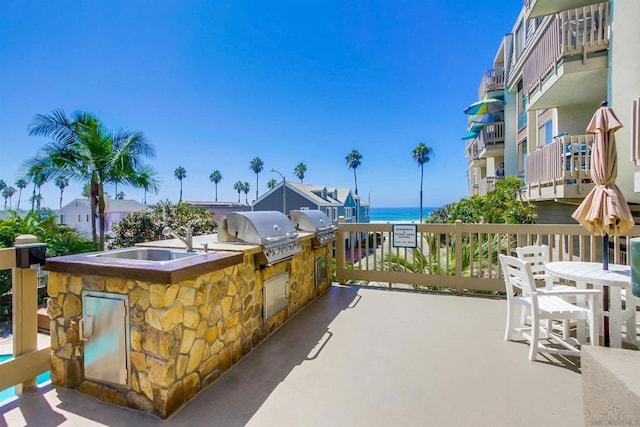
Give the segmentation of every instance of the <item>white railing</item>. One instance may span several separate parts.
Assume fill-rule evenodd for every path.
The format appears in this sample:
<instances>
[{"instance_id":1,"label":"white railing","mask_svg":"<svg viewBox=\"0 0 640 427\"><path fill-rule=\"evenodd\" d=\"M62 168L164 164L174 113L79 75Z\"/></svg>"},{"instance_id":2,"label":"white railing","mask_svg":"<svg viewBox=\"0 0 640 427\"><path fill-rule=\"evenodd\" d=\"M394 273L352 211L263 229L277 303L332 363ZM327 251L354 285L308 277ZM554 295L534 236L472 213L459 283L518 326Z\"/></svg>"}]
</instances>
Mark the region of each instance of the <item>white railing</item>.
<instances>
[{"instance_id":1,"label":"white railing","mask_svg":"<svg viewBox=\"0 0 640 427\"><path fill-rule=\"evenodd\" d=\"M539 89L546 78L555 71L562 59L572 56L581 55L584 62L588 54L606 50L609 44L609 3L606 2L561 12L553 16L540 30L545 32L533 48L523 67L523 82L526 93L530 94Z\"/></svg>"},{"instance_id":2,"label":"white railing","mask_svg":"<svg viewBox=\"0 0 640 427\"><path fill-rule=\"evenodd\" d=\"M490 191L495 190L497 181L505 178L501 176L488 176L481 179L478 185L478 190L476 194L481 195L486 195Z\"/></svg>"},{"instance_id":3,"label":"white railing","mask_svg":"<svg viewBox=\"0 0 640 427\"><path fill-rule=\"evenodd\" d=\"M499 266L498 253L514 254L516 247L532 244L547 244L550 248L550 261L566 260L600 262L602 258L602 238L590 235L582 226L565 224L547 225L465 224L458 222L454 224L416 224L417 244L416 249L394 247L393 224L339 224L336 245L336 277L339 282L359 281L383 283L390 287L412 285L415 289L434 287L461 294L468 290L481 291L504 291L504 284ZM611 263L629 265L630 238L640 236L640 226L635 226L624 236L610 237L609 257ZM340 242L349 242L348 247Z\"/></svg>"},{"instance_id":4,"label":"white railing","mask_svg":"<svg viewBox=\"0 0 640 427\"><path fill-rule=\"evenodd\" d=\"M485 71L480 87L479 92L479 99L483 99L488 91L493 91L500 90L504 89L505 83L505 78L504 68L498 67Z\"/></svg>"},{"instance_id":5,"label":"white railing","mask_svg":"<svg viewBox=\"0 0 640 427\"><path fill-rule=\"evenodd\" d=\"M544 187L553 187L555 193L558 186L569 185L590 184L591 146L593 142L593 135L584 135L566 136L558 138L552 143L544 146L527 156L526 165L525 183L528 189L529 194Z\"/></svg>"},{"instance_id":6,"label":"white railing","mask_svg":"<svg viewBox=\"0 0 640 427\"><path fill-rule=\"evenodd\" d=\"M504 122L495 122L486 124L479 134L478 140L479 150L479 156L481 157L489 150L504 148Z\"/></svg>"}]
</instances>

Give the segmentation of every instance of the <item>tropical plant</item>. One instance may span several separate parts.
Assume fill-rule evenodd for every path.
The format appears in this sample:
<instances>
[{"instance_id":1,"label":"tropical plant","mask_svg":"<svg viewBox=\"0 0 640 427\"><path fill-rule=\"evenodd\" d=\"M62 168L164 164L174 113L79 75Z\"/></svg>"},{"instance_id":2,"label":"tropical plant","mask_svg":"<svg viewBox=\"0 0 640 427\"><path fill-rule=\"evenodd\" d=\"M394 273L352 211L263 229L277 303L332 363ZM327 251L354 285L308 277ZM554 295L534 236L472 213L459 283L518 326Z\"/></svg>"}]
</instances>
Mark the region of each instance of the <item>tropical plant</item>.
<instances>
[{"instance_id":1,"label":"tropical plant","mask_svg":"<svg viewBox=\"0 0 640 427\"><path fill-rule=\"evenodd\" d=\"M149 209L127 214L122 220L113 224L112 239L109 243L109 248L116 248L129 247L141 242L160 240L162 230L166 225L178 230L181 226L186 226L192 229L194 235L212 234L218 228L212 211L199 207L190 207L184 201L173 204L168 201L158 203L153 210Z\"/></svg>"},{"instance_id":2,"label":"tropical plant","mask_svg":"<svg viewBox=\"0 0 640 427\"><path fill-rule=\"evenodd\" d=\"M222 176L220 171L218 170L214 170L210 175L209 177L210 181L214 183L215 189L215 200L217 203L218 199L218 193L217 188L218 184L222 181Z\"/></svg>"},{"instance_id":3,"label":"tropical plant","mask_svg":"<svg viewBox=\"0 0 640 427\"><path fill-rule=\"evenodd\" d=\"M423 143L419 143L413 151L412 154L413 159L417 162L421 169L420 184L420 223L424 222L423 221L423 186L424 168L424 164L429 162L433 152L432 148Z\"/></svg>"},{"instance_id":4,"label":"tropical plant","mask_svg":"<svg viewBox=\"0 0 640 427\"><path fill-rule=\"evenodd\" d=\"M138 176L138 185L143 189L144 193L143 203L146 205L147 201L146 197L148 192L150 191L157 195L159 188L159 181L155 170L149 166L143 167Z\"/></svg>"},{"instance_id":5,"label":"tropical plant","mask_svg":"<svg viewBox=\"0 0 640 427\"><path fill-rule=\"evenodd\" d=\"M512 176L496 181L496 188L490 191L484 196L475 195L465 198L432 212L427 219L428 223L445 222L452 223L459 219L465 223L481 223L532 224L536 222L537 216L534 205L522 200L521 193L522 180Z\"/></svg>"},{"instance_id":6,"label":"tropical plant","mask_svg":"<svg viewBox=\"0 0 640 427\"><path fill-rule=\"evenodd\" d=\"M242 185L242 190L245 194L245 202L248 206L248 194L250 190L250 185L248 182L244 182Z\"/></svg>"},{"instance_id":7,"label":"tropical plant","mask_svg":"<svg viewBox=\"0 0 640 427\"><path fill-rule=\"evenodd\" d=\"M68 179L66 177L62 176L57 176L54 182L56 186L56 187L60 189L60 193L59 208L63 207L62 206L63 198L63 192L66 187L68 187L69 183Z\"/></svg>"},{"instance_id":8,"label":"tropical plant","mask_svg":"<svg viewBox=\"0 0 640 427\"><path fill-rule=\"evenodd\" d=\"M183 184L183 179L187 178L186 177L187 172L185 168L181 166L180 166L175 169L174 174L175 178L179 180L180 182L180 190L179 201L182 201L183 191L182 182Z\"/></svg>"},{"instance_id":9,"label":"tropical plant","mask_svg":"<svg viewBox=\"0 0 640 427\"><path fill-rule=\"evenodd\" d=\"M16 191L14 187L8 186L3 189L1 194L4 199L4 210L7 210L7 198L9 201L9 209L11 209L11 199L13 195L14 195Z\"/></svg>"},{"instance_id":10,"label":"tropical plant","mask_svg":"<svg viewBox=\"0 0 640 427\"><path fill-rule=\"evenodd\" d=\"M123 129L108 131L98 118L86 112L75 112L69 117L61 110L55 110L47 115L37 114L28 128L30 135L52 138L39 153L25 164L30 170L36 167L46 178L62 176L85 183L90 183L91 201L91 218L99 218L99 247L104 250L105 212L105 198L104 185L116 176L123 182L135 187L140 187L139 175L146 167L142 162L143 158L154 158L154 150L142 133ZM93 241L97 241L95 220L91 220Z\"/></svg>"},{"instance_id":11,"label":"tropical plant","mask_svg":"<svg viewBox=\"0 0 640 427\"><path fill-rule=\"evenodd\" d=\"M0 191L4 190L7 186L6 182L4 180L0 179Z\"/></svg>"},{"instance_id":12,"label":"tropical plant","mask_svg":"<svg viewBox=\"0 0 640 427\"><path fill-rule=\"evenodd\" d=\"M357 179L356 170L361 164L361 161L363 157L358 151L354 149L345 157L346 163L349 169L353 169L354 175L355 190L355 194L358 195Z\"/></svg>"},{"instance_id":13,"label":"tropical plant","mask_svg":"<svg viewBox=\"0 0 640 427\"><path fill-rule=\"evenodd\" d=\"M41 188L47 180L48 177L44 173L45 165L40 159L36 160L34 158L34 163L29 165L26 175L29 179L33 186L32 195L29 200L31 201L31 211L34 211L36 200L37 202L37 208L40 209L40 203L42 198L41 193Z\"/></svg>"},{"instance_id":14,"label":"tropical plant","mask_svg":"<svg viewBox=\"0 0 640 427\"><path fill-rule=\"evenodd\" d=\"M275 178L271 178L267 183L267 187L270 189L274 189L277 184L277 180L276 182Z\"/></svg>"},{"instance_id":15,"label":"tropical plant","mask_svg":"<svg viewBox=\"0 0 640 427\"><path fill-rule=\"evenodd\" d=\"M233 188L238 194L238 203L240 202L240 198L241 192L242 192L244 187L244 183L241 181L236 181L238 182L234 183Z\"/></svg>"},{"instance_id":16,"label":"tropical plant","mask_svg":"<svg viewBox=\"0 0 640 427\"><path fill-rule=\"evenodd\" d=\"M17 206L17 210L21 209L20 208L21 198L22 190L27 187L27 183L24 179L20 178L15 183L19 190L19 196Z\"/></svg>"},{"instance_id":17,"label":"tropical plant","mask_svg":"<svg viewBox=\"0 0 640 427\"><path fill-rule=\"evenodd\" d=\"M299 178L301 183L302 183L305 176L305 174L307 170L307 166L303 162L299 162L294 169L294 175L298 178Z\"/></svg>"},{"instance_id":18,"label":"tropical plant","mask_svg":"<svg viewBox=\"0 0 640 427\"><path fill-rule=\"evenodd\" d=\"M124 200L125 198L125 193L121 191L116 194L116 199L119 200Z\"/></svg>"},{"instance_id":19,"label":"tropical plant","mask_svg":"<svg viewBox=\"0 0 640 427\"><path fill-rule=\"evenodd\" d=\"M264 164L262 160L258 157L253 158L250 163L250 168L256 175L256 201L258 198L258 189L259 185L258 178L259 174L263 169ZM248 189L245 193L246 194L248 193ZM247 184L248 187L248 183L244 183ZM248 200L247 203L248 205Z\"/></svg>"}]
</instances>

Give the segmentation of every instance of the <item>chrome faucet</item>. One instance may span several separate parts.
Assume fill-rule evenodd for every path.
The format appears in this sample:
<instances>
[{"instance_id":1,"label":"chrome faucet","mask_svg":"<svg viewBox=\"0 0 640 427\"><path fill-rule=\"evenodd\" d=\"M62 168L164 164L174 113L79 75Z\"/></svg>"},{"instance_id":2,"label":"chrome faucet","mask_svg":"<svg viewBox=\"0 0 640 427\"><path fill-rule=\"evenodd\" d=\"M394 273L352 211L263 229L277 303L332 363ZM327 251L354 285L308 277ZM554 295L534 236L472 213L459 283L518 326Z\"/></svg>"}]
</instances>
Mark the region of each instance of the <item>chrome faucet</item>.
<instances>
[{"instance_id":1,"label":"chrome faucet","mask_svg":"<svg viewBox=\"0 0 640 427\"><path fill-rule=\"evenodd\" d=\"M190 227L183 226L179 229L185 234L183 235L179 234L173 231L171 227L167 226L162 229L162 235L168 237L170 236L178 239L183 242L186 246L186 251L189 252L193 251L193 233Z\"/></svg>"}]
</instances>

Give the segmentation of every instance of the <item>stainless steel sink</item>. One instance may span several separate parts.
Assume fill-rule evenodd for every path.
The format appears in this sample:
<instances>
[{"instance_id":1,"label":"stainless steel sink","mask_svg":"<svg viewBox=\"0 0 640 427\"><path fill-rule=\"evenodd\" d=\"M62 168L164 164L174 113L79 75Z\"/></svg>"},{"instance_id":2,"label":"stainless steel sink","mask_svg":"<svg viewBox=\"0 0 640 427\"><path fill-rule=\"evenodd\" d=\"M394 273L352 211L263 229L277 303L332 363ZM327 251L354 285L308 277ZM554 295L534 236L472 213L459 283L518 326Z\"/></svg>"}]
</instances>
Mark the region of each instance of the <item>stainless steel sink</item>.
<instances>
[{"instance_id":1,"label":"stainless steel sink","mask_svg":"<svg viewBox=\"0 0 640 427\"><path fill-rule=\"evenodd\" d=\"M91 255L92 256L98 258L104 258L139 261L162 262L177 260L199 255L201 252L188 252L181 250L177 250L165 248L140 248L136 247L119 250L109 251Z\"/></svg>"}]
</instances>

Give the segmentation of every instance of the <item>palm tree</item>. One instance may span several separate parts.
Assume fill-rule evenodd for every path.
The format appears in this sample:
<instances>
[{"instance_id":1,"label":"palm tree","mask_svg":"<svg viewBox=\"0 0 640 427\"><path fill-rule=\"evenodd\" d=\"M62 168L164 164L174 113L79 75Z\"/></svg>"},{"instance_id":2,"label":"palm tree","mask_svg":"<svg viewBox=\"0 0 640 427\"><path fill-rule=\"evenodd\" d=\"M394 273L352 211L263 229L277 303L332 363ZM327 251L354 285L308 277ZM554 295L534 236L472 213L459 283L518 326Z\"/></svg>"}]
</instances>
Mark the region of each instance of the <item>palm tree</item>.
<instances>
[{"instance_id":1,"label":"palm tree","mask_svg":"<svg viewBox=\"0 0 640 427\"><path fill-rule=\"evenodd\" d=\"M244 186L243 182L242 181L238 181L233 185L233 189L237 191L238 195L238 204L240 201L240 195L243 190Z\"/></svg>"},{"instance_id":2,"label":"palm tree","mask_svg":"<svg viewBox=\"0 0 640 427\"><path fill-rule=\"evenodd\" d=\"M185 168L181 166L180 166L174 170L174 177L180 181L180 192L179 201L182 201L183 190L182 183L183 179L186 178L186 174L187 172Z\"/></svg>"},{"instance_id":3,"label":"palm tree","mask_svg":"<svg viewBox=\"0 0 640 427\"><path fill-rule=\"evenodd\" d=\"M41 193L41 188L47 180L47 176L45 173L46 164L39 159L36 164L31 165L28 170L27 175L33 185L32 195L30 199L31 203L31 211L34 211L37 202L37 209L39 212L42 198Z\"/></svg>"},{"instance_id":4,"label":"palm tree","mask_svg":"<svg viewBox=\"0 0 640 427\"><path fill-rule=\"evenodd\" d=\"M253 158L250 163L250 168L256 175L256 201L258 198L258 175L263 169L264 164L262 160L258 157Z\"/></svg>"},{"instance_id":5,"label":"palm tree","mask_svg":"<svg viewBox=\"0 0 640 427\"><path fill-rule=\"evenodd\" d=\"M210 175L209 177L210 181L214 183L215 189L215 200L217 203L218 199L217 188L218 183L220 183L222 179L222 176L220 171L218 170L214 170Z\"/></svg>"},{"instance_id":6,"label":"palm tree","mask_svg":"<svg viewBox=\"0 0 640 427\"><path fill-rule=\"evenodd\" d=\"M104 250L105 212L106 208L105 201L104 184L112 182L114 176L122 182L135 187L140 187L139 174L147 168L142 163L143 158L152 158L155 154L154 150L141 132L120 129L113 131L107 130L101 121L93 115L85 112L76 112L68 116L61 110L55 110L47 115L38 114L28 128L30 135L52 138L35 157L24 164L29 168L38 168L46 178L61 176L89 184L91 200L91 211L93 240L97 241L95 219L99 218L99 247Z\"/></svg>"},{"instance_id":7,"label":"palm tree","mask_svg":"<svg viewBox=\"0 0 640 427\"><path fill-rule=\"evenodd\" d=\"M354 148L345 158L346 162L349 168L353 170L354 174L355 188L355 194L358 195L357 178L356 174L356 170L361 164L361 160L363 156L356 150Z\"/></svg>"},{"instance_id":8,"label":"palm tree","mask_svg":"<svg viewBox=\"0 0 640 427\"><path fill-rule=\"evenodd\" d=\"M424 164L429 162L433 152L432 148L423 143L419 143L413 151L412 154L413 159L418 163L421 168L420 193L420 223L424 222L423 221L423 182Z\"/></svg>"},{"instance_id":9,"label":"palm tree","mask_svg":"<svg viewBox=\"0 0 640 427\"><path fill-rule=\"evenodd\" d=\"M146 206L147 201L146 198L147 192L151 191L155 194L157 194L159 189L159 181L156 173L154 169L146 165L141 171L138 176L138 186L144 189L144 197L143 202Z\"/></svg>"},{"instance_id":10,"label":"palm tree","mask_svg":"<svg viewBox=\"0 0 640 427\"><path fill-rule=\"evenodd\" d=\"M250 190L250 185L248 182L244 182L242 185L242 190L245 194L245 202L248 206L248 193Z\"/></svg>"},{"instance_id":11,"label":"palm tree","mask_svg":"<svg viewBox=\"0 0 640 427\"><path fill-rule=\"evenodd\" d=\"M68 187L69 183L68 179L66 177L62 176L58 176L55 180L54 182L56 186L56 187L60 189L60 194L59 207L61 210L63 199L63 194L64 188Z\"/></svg>"},{"instance_id":12,"label":"palm tree","mask_svg":"<svg viewBox=\"0 0 640 427\"><path fill-rule=\"evenodd\" d=\"M273 178L272 178L267 182L267 186L270 190L271 189L275 188L277 181Z\"/></svg>"},{"instance_id":13,"label":"palm tree","mask_svg":"<svg viewBox=\"0 0 640 427\"><path fill-rule=\"evenodd\" d=\"M7 188L7 185L4 180L0 179L0 191L5 190L3 189Z\"/></svg>"},{"instance_id":14,"label":"palm tree","mask_svg":"<svg viewBox=\"0 0 640 427\"><path fill-rule=\"evenodd\" d=\"M17 210L19 210L20 209L21 195L23 189L26 188L27 184L27 182L23 179L21 178L16 181L16 183L15 183L19 190L19 197L17 205Z\"/></svg>"},{"instance_id":15,"label":"palm tree","mask_svg":"<svg viewBox=\"0 0 640 427\"><path fill-rule=\"evenodd\" d=\"M4 199L4 209L6 212L7 208L7 199L9 199L9 209L11 209L11 199L13 195L14 195L16 191L15 188L8 186L9 187L5 187L2 191L2 196Z\"/></svg>"},{"instance_id":16,"label":"palm tree","mask_svg":"<svg viewBox=\"0 0 640 427\"><path fill-rule=\"evenodd\" d=\"M301 183L303 182L304 177L307 170L307 165L302 162L300 162L294 169L294 175L299 178Z\"/></svg>"},{"instance_id":17,"label":"palm tree","mask_svg":"<svg viewBox=\"0 0 640 427\"><path fill-rule=\"evenodd\" d=\"M124 200L125 198L125 193L121 191L116 194L116 200Z\"/></svg>"}]
</instances>

